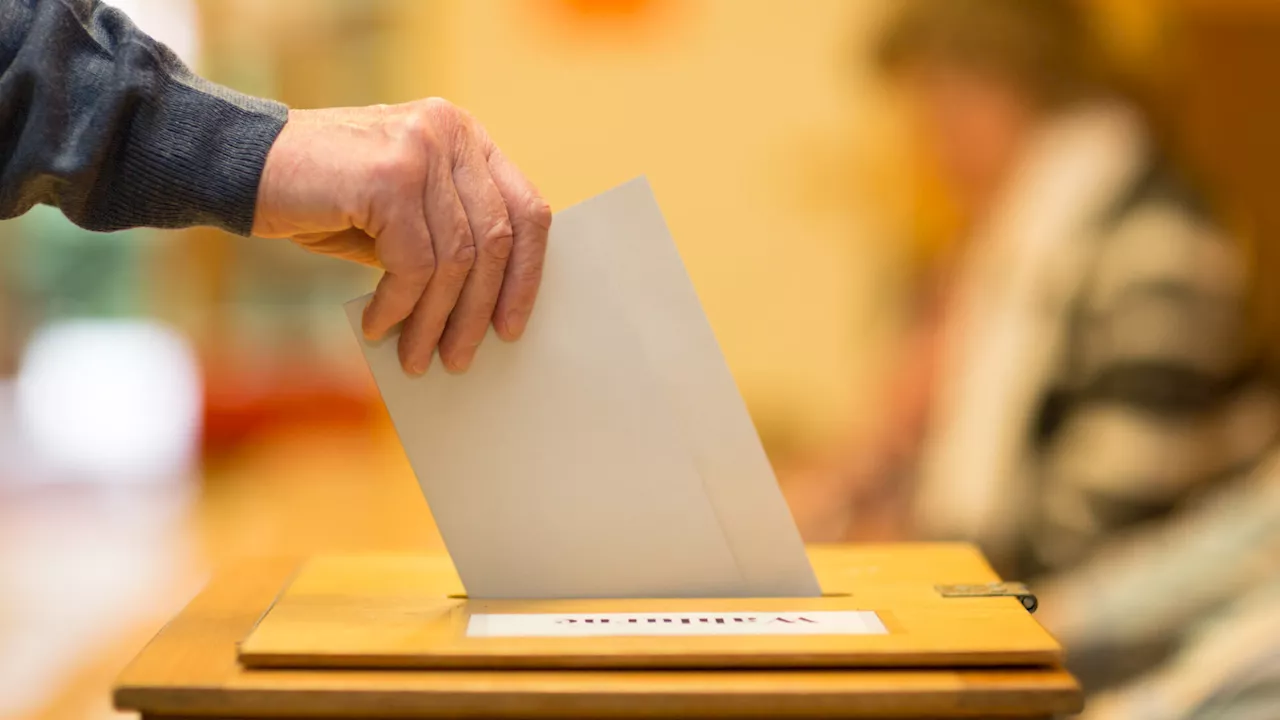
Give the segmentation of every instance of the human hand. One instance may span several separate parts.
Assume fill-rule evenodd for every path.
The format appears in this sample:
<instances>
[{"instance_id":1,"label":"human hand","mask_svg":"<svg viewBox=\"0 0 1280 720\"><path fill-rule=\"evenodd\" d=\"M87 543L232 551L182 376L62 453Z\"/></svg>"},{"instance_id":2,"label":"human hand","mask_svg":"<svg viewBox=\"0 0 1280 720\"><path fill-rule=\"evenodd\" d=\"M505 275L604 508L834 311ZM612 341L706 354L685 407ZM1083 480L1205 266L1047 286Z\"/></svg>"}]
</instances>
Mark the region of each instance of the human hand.
<instances>
[{"instance_id":1,"label":"human hand","mask_svg":"<svg viewBox=\"0 0 1280 720\"><path fill-rule=\"evenodd\" d=\"M547 203L469 114L444 100L434 98L399 105L290 111L288 121L268 154L259 188L253 233L262 237L287 237L311 251L383 268L385 272L363 316L363 333L376 340L403 321L398 351L403 368L413 374L425 373L437 348L447 370L466 371L491 322L501 338L513 341L523 334L540 282L551 216Z\"/></svg>"}]
</instances>

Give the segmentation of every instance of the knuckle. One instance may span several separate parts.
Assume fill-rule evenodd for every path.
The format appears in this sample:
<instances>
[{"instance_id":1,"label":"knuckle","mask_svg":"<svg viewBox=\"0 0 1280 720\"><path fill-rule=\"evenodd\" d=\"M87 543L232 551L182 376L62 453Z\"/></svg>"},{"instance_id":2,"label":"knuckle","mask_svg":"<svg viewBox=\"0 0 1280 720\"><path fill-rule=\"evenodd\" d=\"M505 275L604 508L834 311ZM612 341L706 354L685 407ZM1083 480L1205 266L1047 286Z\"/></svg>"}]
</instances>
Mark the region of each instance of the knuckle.
<instances>
[{"instance_id":1,"label":"knuckle","mask_svg":"<svg viewBox=\"0 0 1280 720\"><path fill-rule=\"evenodd\" d=\"M473 242L468 241L461 244L452 252L450 262L451 270L458 274L466 274L471 269L475 262L477 255L477 248Z\"/></svg>"},{"instance_id":2,"label":"knuckle","mask_svg":"<svg viewBox=\"0 0 1280 720\"><path fill-rule=\"evenodd\" d=\"M436 264L433 254L428 250L424 252L420 251L397 253L383 263L387 270L415 279L426 278L430 277L435 270Z\"/></svg>"},{"instance_id":3,"label":"knuckle","mask_svg":"<svg viewBox=\"0 0 1280 720\"><path fill-rule=\"evenodd\" d=\"M416 108L397 119L394 135L395 153L402 155L412 157L420 153L430 155L440 150L442 146L439 123L433 114L424 108Z\"/></svg>"},{"instance_id":4,"label":"knuckle","mask_svg":"<svg viewBox=\"0 0 1280 720\"><path fill-rule=\"evenodd\" d=\"M488 224L488 228L477 241L480 247L480 251L490 256L503 260L507 259L512 251L513 243L513 231L512 226L508 218L504 217Z\"/></svg>"},{"instance_id":5,"label":"knuckle","mask_svg":"<svg viewBox=\"0 0 1280 720\"><path fill-rule=\"evenodd\" d=\"M421 150L429 156L433 156L444 151L445 146L440 133L435 127L429 124L421 124L413 135L413 140Z\"/></svg>"},{"instance_id":6,"label":"knuckle","mask_svg":"<svg viewBox=\"0 0 1280 720\"><path fill-rule=\"evenodd\" d=\"M396 141L403 143L413 142L430 126L429 119L425 117L423 113L418 111L409 111L400 114L389 120L387 133Z\"/></svg>"},{"instance_id":7,"label":"knuckle","mask_svg":"<svg viewBox=\"0 0 1280 720\"><path fill-rule=\"evenodd\" d=\"M424 112L436 117L449 117L456 116L459 111L455 105L446 99L438 96L433 96L422 101L422 107Z\"/></svg>"},{"instance_id":8,"label":"knuckle","mask_svg":"<svg viewBox=\"0 0 1280 720\"><path fill-rule=\"evenodd\" d=\"M429 127L433 129L439 146L462 147L473 132L473 123L470 116L463 110L447 100L436 96L423 101L422 113L428 121Z\"/></svg>"},{"instance_id":9,"label":"knuckle","mask_svg":"<svg viewBox=\"0 0 1280 720\"><path fill-rule=\"evenodd\" d=\"M424 276L429 276L435 271L436 263L433 253L427 251L415 253L410 263L411 269Z\"/></svg>"},{"instance_id":10,"label":"knuckle","mask_svg":"<svg viewBox=\"0 0 1280 720\"><path fill-rule=\"evenodd\" d=\"M539 196L535 196L527 202L524 215L529 223L543 230L549 230L552 222L552 212L550 206L544 199Z\"/></svg>"},{"instance_id":11,"label":"knuckle","mask_svg":"<svg viewBox=\"0 0 1280 720\"><path fill-rule=\"evenodd\" d=\"M453 223L452 232L445 236L446 245L439 249L441 257L439 259L442 271L454 276L467 274L475 262L477 255L476 245L466 218L460 215Z\"/></svg>"}]
</instances>

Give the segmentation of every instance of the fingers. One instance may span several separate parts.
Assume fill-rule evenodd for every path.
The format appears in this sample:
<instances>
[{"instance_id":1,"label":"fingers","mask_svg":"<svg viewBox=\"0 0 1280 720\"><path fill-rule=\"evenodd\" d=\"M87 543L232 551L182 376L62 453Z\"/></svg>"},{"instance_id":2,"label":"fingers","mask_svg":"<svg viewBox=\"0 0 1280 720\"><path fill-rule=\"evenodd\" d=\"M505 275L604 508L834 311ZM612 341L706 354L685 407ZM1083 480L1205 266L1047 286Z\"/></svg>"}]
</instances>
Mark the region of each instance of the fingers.
<instances>
[{"instance_id":1,"label":"fingers","mask_svg":"<svg viewBox=\"0 0 1280 720\"><path fill-rule=\"evenodd\" d=\"M399 343L400 360L405 370L413 375L426 372L450 315L457 303L466 280L475 262L476 250L469 221L453 180L453 161L447 152L434 152L428 160L425 193L426 224L429 229L435 256L435 270L404 326Z\"/></svg>"},{"instance_id":2,"label":"fingers","mask_svg":"<svg viewBox=\"0 0 1280 720\"><path fill-rule=\"evenodd\" d=\"M362 137L391 140L390 153L372 153L368 190L344 206L343 219L350 227L296 235L296 241L316 251L383 267L387 271L364 314L363 330L368 338L378 338L402 323L398 348L402 367L412 375L426 372L437 349L448 371L467 370L491 323L503 339L515 340L524 332L538 292L551 218L549 208L537 191L493 145L484 132L467 114L440 99L383 109L371 116L371 127L384 129ZM369 252L369 237L376 238L372 257Z\"/></svg>"},{"instance_id":3,"label":"fingers","mask_svg":"<svg viewBox=\"0 0 1280 720\"><path fill-rule=\"evenodd\" d=\"M376 248L377 261L386 271L363 315L362 322L364 334L370 340L381 338L397 324L409 317L424 294L435 271L436 263L431 234L421 212L407 205L407 209L401 211L394 221L379 233Z\"/></svg>"},{"instance_id":4,"label":"fingers","mask_svg":"<svg viewBox=\"0 0 1280 720\"><path fill-rule=\"evenodd\" d=\"M540 283L552 216L549 206L533 186L514 165L503 156L500 150L490 144L488 162L493 180L505 203L513 232L513 243L500 294L493 316L493 324L499 335L506 340L517 340L524 331L533 308Z\"/></svg>"},{"instance_id":5,"label":"fingers","mask_svg":"<svg viewBox=\"0 0 1280 720\"><path fill-rule=\"evenodd\" d=\"M470 142L462 151L460 162L453 170L453 179L476 246L476 260L466 279L457 303L448 319L440 345L440 355L445 367L452 371L461 372L469 368L477 348L485 336L496 308L513 242L513 230L503 198L490 175L487 160L478 146Z\"/></svg>"}]
</instances>

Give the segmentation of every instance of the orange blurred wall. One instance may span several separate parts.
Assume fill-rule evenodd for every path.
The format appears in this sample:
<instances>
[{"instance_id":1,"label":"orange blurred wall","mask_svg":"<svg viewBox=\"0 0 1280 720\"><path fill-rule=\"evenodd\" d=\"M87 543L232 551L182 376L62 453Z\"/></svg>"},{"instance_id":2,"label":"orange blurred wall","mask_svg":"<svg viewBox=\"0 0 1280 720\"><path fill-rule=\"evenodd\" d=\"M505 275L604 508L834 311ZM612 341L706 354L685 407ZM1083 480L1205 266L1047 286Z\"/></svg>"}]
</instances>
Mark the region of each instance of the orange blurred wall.
<instances>
[{"instance_id":1,"label":"orange blurred wall","mask_svg":"<svg viewBox=\"0 0 1280 720\"><path fill-rule=\"evenodd\" d=\"M864 419L856 402L880 357L891 319L884 315L884 295L894 288L895 248L886 217L854 169L871 163L888 126L874 84L854 59L884 6L880 1L676 0L441 0L404 4L393 40L384 48L389 87L397 100L440 94L471 110L559 208L638 175L649 176L725 354L768 443L810 446Z\"/></svg>"}]
</instances>

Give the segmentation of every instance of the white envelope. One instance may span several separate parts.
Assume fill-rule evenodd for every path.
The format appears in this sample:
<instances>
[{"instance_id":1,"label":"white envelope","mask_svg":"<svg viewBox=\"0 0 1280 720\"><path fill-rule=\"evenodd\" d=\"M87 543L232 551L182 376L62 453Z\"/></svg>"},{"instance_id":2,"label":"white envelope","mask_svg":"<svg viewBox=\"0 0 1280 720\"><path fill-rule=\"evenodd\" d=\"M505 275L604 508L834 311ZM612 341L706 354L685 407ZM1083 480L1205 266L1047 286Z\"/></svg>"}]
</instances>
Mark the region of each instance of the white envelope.
<instances>
[{"instance_id":1,"label":"white envelope","mask_svg":"<svg viewBox=\"0 0 1280 720\"><path fill-rule=\"evenodd\" d=\"M521 341L508 345L490 333L466 375L450 375L435 361L426 376L411 378L399 367L395 334L375 343L359 340L402 443L469 596L478 598L815 596L820 592L799 536L744 406L646 180L637 179L555 215L538 304ZM348 302L345 309L358 337L365 297Z\"/></svg>"}]
</instances>

